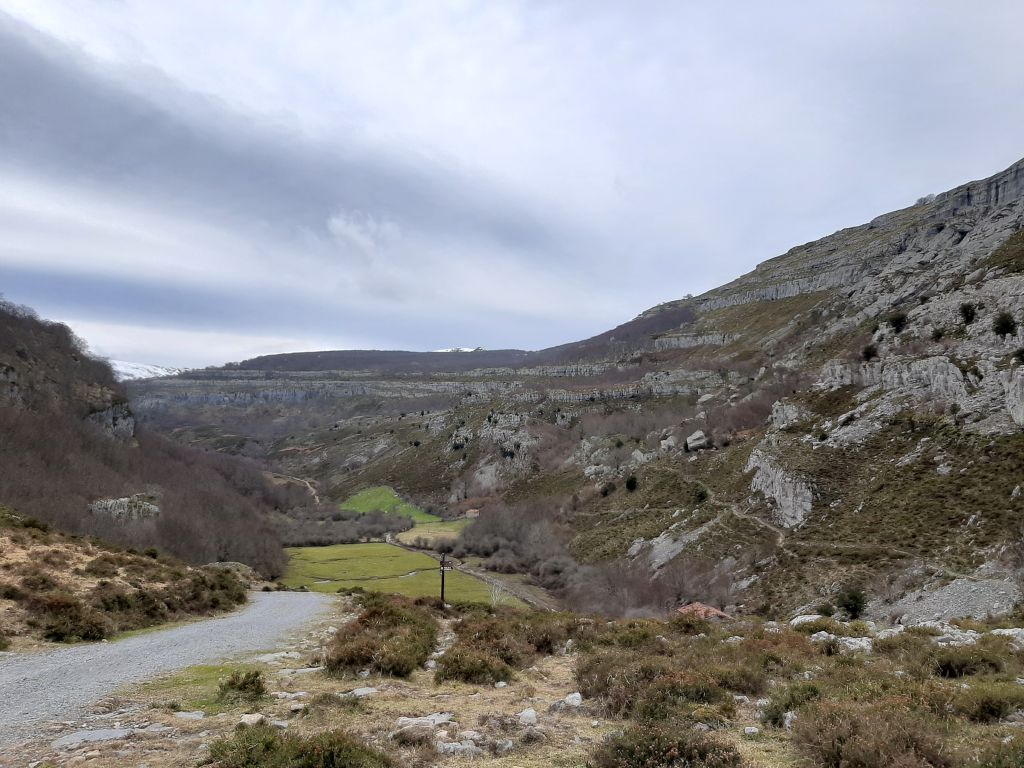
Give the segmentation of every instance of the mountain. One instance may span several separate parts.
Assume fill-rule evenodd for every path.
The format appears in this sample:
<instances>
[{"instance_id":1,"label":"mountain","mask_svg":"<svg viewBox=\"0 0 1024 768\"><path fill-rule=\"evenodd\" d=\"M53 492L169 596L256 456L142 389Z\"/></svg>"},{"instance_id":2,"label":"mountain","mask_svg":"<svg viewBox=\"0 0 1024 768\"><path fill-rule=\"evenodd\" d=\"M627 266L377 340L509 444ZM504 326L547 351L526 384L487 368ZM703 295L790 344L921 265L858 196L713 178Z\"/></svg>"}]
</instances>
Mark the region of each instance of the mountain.
<instances>
[{"instance_id":1,"label":"mountain","mask_svg":"<svg viewBox=\"0 0 1024 768\"><path fill-rule=\"evenodd\" d=\"M459 545L486 558L492 568L528 571L535 580L563 590L583 568L613 563L647 573L641 585L679 572L711 574L744 609L777 614L829 598L849 583L867 588L875 614L922 611L966 613L1021 599L1019 547L1024 496L1024 165L1024 160L997 174L790 250L718 289L664 304L591 339L546 350L457 353L330 352L267 356L231 367L130 384L132 403L145 422L191 443L259 455L318 485L323 497L335 500L370 484L387 484L452 515L469 508L484 510Z\"/></svg>"},{"instance_id":2,"label":"mountain","mask_svg":"<svg viewBox=\"0 0 1024 768\"><path fill-rule=\"evenodd\" d=\"M187 369L115 360L110 360L109 363L118 381L124 381L172 376L182 373Z\"/></svg>"},{"instance_id":3,"label":"mountain","mask_svg":"<svg viewBox=\"0 0 1024 768\"><path fill-rule=\"evenodd\" d=\"M276 486L254 462L184 446L139 427L125 392L107 362L92 358L68 326L43 320L28 308L0 302L0 475L0 504L68 533L96 536L130 547L154 547L196 564L227 560L246 562L269 576L280 574L284 563L283 548L270 520L296 504L308 502L308 493Z\"/></svg>"}]
</instances>

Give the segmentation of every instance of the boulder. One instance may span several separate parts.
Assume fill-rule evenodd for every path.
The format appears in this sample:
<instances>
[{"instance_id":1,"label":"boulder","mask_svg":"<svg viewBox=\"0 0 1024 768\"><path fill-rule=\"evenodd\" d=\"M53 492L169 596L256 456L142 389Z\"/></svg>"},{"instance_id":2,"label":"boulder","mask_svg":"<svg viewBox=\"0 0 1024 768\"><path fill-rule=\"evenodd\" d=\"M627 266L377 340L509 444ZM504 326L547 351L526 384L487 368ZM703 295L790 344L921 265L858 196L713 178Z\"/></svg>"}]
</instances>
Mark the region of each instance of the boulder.
<instances>
[{"instance_id":1,"label":"boulder","mask_svg":"<svg viewBox=\"0 0 1024 768\"><path fill-rule=\"evenodd\" d=\"M686 446L687 450L692 451L702 450L709 447L709 443L705 434L702 430L697 430L686 438Z\"/></svg>"},{"instance_id":2,"label":"boulder","mask_svg":"<svg viewBox=\"0 0 1024 768\"><path fill-rule=\"evenodd\" d=\"M396 721L396 727L401 728L409 726L425 726L433 728L451 722L453 717L452 713L443 712L445 713L434 713L426 716L414 717L399 717Z\"/></svg>"},{"instance_id":3,"label":"boulder","mask_svg":"<svg viewBox=\"0 0 1024 768\"><path fill-rule=\"evenodd\" d=\"M566 705L570 707L577 708L582 705L582 696L580 692L575 692L565 697L563 700Z\"/></svg>"},{"instance_id":4,"label":"boulder","mask_svg":"<svg viewBox=\"0 0 1024 768\"><path fill-rule=\"evenodd\" d=\"M267 722L267 718L262 714L258 713L247 713L249 714L244 714L240 717L239 724L245 726L255 726L263 724Z\"/></svg>"},{"instance_id":5,"label":"boulder","mask_svg":"<svg viewBox=\"0 0 1024 768\"><path fill-rule=\"evenodd\" d=\"M519 724L525 727L534 726L538 723L538 717L536 711L532 708L527 708L518 714L518 718Z\"/></svg>"}]
</instances>

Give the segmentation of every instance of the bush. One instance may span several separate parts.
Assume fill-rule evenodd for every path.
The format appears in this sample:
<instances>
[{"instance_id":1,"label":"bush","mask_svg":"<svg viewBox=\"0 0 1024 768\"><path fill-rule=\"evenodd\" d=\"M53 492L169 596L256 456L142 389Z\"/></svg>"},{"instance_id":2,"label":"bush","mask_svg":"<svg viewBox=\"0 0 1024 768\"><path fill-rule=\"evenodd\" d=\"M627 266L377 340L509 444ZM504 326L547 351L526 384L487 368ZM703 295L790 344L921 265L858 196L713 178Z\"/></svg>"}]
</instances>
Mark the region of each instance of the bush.
<instances>
[{"instance_id":1,"label":"bush","mask_svg":"<svg viewBox=\"0 0 1024 768\"><path fill-rule=\"evenodd\" d=\"M986 683L976 683L965 689L960 689L954 698L952 704L953 711L973 721L983 723L998 721L1020 708L1024 707L1024 691L1016 684L984 682Z\"/></svg>"},{"instance_id":2,"label":"bush","mask_svg":"<svg viewBox=\"0 0 1024 768\"><path fill-rule=\"evenodd\" d=\"M230 676L219 683L218 700L225 702L244 700L250 702L258 701L268 693L262 673L258 670L240 671L233 671Z\"/></svg>"},{"instance_id":3,"label":"bush","mask_svg":"<svg viewBox=\"0 0 1024 768\"><path fill-rule=\"evenodd\" d=\"M0 651L6 651L10 646L10 640L4 635L0 633Z\"/></svg>"},{"instance_id":4,"label":"bush","mask_svg":"<svg viewBox=\"0 0 1024 768\"><path fill-rule=\"evenodd\" d=\"M1008 312L1004 311L997 314L993 321L992 328L993 332L1002 337L1015 335L1017 331L1018 325L1012 314Z\"/></svg>"},{"instance_id":5,"label":"bush","mask_svg":"<svg viewBox=\"0 0 1024 768\"><path fill-rule=\"evenodd\" d=\"M907 314L899 312L889 316L886 320L892 329L894 333L899 334L905 329L908 321Z\"/></svg>"},{"instance_id":6,"label":"bush","mask_svg":"<svg viewBox=\"0 0 1024 768\"><path fill-rule=\"evenodd\" d=\"M588 762L589 768L739 768L744 764L736 748L702 733L685 729L634 728L614 737L595 750Z\"/></svg>"},{"instance_id":7,"label":"bush","mask_svg":"<svg viewBox=\"0 0 1024 768\"><path fill-rule=\"evenodd\" d=\"M502 681L507 682L513 678L513 669L502 660L482 650L471 648L462 648L455 646L439 659L435 675L435 681L458 680L474 684L491 684Z\"/></svg>"},{"instance_id":8,"label":"bush","mask_svg":"<svg viewBox=\"0 0 1024 768\"><path fill-rule=\"evenodd\" d=\"M862 348L862 359L865 361L870 361L876 359L878 356L878 349L876 344L869 344Z\"/></svg>"},{"instance_id":9,"label":"bush","mask_svg":"<svg viewBox=\"0 0 1024 768\"><path fill-rule=\"evenodd\" d=\"M8 583L0 583L0 599L4 599L18 601L27 597L26 593L16 585Z\"/></svg>"},{"instance_id":10,"label":"bush","mask_svg":"<svg viewBox=\"0 0 1024 768\"><path fill-rule=\"evenodd\" d=\"M774 691L769 698L769 703L763 710L762 719L764 723L779 727L784 726L784 717L787 712L794 711L821 697L821 690L816 684L807 682L794 684L783 689Z\"/></svg>"},{"instance_id":11,"label":"bush","mask_svg":"<svg viewBox=\"0 0 1024 768\"><path fill-rule=\"evenodd\" d=\"M368 669L387 675L406 677L427 660L434 649L437 637L437 623L428 610L417 606L407 599L399 597L371 597L367 596L363 613L336 633L326 656L326 668L329 673L340 674Z\"/></svg>"},{"instance_id":12,"label":"bush","mask_svg":"<svg viewBox=\"0 0 1024 768\"><path fill-rule=\"evenodd\" d=\"M1006 743L1001 742L987 750L975 761L969 764L971 768L1019 768L1024 765L1024 738L1014 737Z\"/></svg>"},{"instance_id":13,"label":"bush","mask_svg":"<svg viewBox=\"0 0 1024 768\"><path fill-rule=\"evenodd\" d=\"M94 641L106 638L113 629L105 617L95 610L85 605L71 594L58 592L32 596L26 602L26 607L37 616L36 620L43 629L43 635L47 639L59 642Z\"/></svg>"},{"instance_id":14,"label":"bush","mask_svg":"<svg viewBox=\"0 0 1024 768\"><path fill-rule=\"evenodd\" d=\"M867 600L866 595L861 588L852 587L845 590L837 596L836 601L837 607L846 612L850 619L858 619L866 606Z\"/></svg>"},{"instance_id":15,"label":"bush","mask_svg":"<svg viewBox=\"0 0 1024 768\"><path fill-rule=\"evenodd\" d=\"M962 303L959 307L959 311L962 319L965 325L971 324L976 318L976 306L971 303Z\"/></svg>"},{"instance_id":16,"label":"bush","mask_svg":"<svg viewBox=\"0 0 1024 768\"><path fill-rule=\"evenodd\" d=\"M935 653L933 664L934 674L946 678L957 678L979 674L1002 672L1005 666L1004 660L994 652L976 647L963 646L945 648Z\"/></svg>"},{"instance_id":17,"label":"bush","mask_svg":"<svg viewBox=\"0 0 1024 768\"><path fill-rule=\"evenodd\" d=\"M231 737L214 741L210 747L210 760L222 768L393 768L397 764L385 754L371 748L355 737L340 731L327 732L305 737L277 730L271 726L262 725L253 727L239 727Z\"/></svg>"},{"instance_id":18,"label":"bush","mask_svg":"<svg viewBox=\"0 0 1024 768\"><path fill-rule=\"evenodd\" d=\"M952 768L956 763L945 743L946 729L942 722L906 710L906 700L865 704L854 702L821 702L809 706L795 722L792 738L798 747L819 768L882 768L886 766L905 766L909 768Z\"/></svg>"}]
</instances>

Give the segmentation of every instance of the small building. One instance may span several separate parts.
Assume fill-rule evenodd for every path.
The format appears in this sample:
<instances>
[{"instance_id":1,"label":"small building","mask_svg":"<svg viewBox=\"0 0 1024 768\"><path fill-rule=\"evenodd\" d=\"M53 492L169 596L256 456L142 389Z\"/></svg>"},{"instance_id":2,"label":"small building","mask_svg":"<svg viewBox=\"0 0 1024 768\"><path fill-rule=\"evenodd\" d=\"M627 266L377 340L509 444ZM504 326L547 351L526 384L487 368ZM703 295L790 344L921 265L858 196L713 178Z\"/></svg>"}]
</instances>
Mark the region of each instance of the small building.
<instances>
[{"instance_id":1,"label":"small building","mask_svg":"<svg viewBox=\"0 0 1024 768\"><path fill-rule=\"evenodd\" d=\"M703 620L718 622L731 621L732 617L728 614L720 610L699 602L691 602L676 609L675 614L681 616L694 617Z\"/></svg>"}]
</instances>

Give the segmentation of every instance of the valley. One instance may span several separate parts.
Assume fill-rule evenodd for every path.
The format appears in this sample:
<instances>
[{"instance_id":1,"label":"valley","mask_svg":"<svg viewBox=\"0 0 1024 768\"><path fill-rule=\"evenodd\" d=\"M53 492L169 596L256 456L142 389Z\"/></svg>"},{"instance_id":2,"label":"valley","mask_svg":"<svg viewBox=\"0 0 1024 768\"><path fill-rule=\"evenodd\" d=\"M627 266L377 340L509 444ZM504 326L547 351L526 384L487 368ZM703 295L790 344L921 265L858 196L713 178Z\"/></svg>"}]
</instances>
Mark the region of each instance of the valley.
<instances>
[{"instance_id":1,"label":"valley","mask_svg":"<svg viewBox=\"0 0 1024 768\"><path fill-rule=\"evenodd\" d=\"M1024 706L1024 492L1024 161L1000 173L790 251L719 289L656 307L595 338L538 351L295 353L117 383L103 363L81 355L70 330L5 304L3 443L0 499L5 505L0 572L0 682L16 693L0 716L6 727L0 762L30 755L34 764L288 766L322 750L370 765L662 766L664 754L688 754L705 767L994 768L1021 764L1019 729ZM450 558L445 605L438 600L440 557ZM47 644L109 638L113 641L53 649ZM60 491L47 500L34 491L42 481Z\"/></svg>"}]
</instances>

